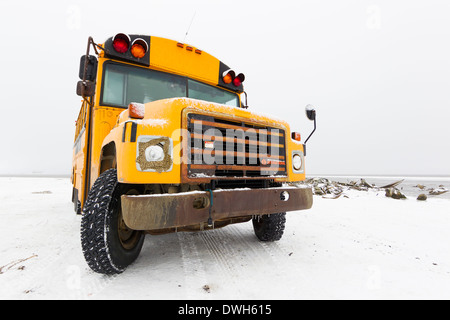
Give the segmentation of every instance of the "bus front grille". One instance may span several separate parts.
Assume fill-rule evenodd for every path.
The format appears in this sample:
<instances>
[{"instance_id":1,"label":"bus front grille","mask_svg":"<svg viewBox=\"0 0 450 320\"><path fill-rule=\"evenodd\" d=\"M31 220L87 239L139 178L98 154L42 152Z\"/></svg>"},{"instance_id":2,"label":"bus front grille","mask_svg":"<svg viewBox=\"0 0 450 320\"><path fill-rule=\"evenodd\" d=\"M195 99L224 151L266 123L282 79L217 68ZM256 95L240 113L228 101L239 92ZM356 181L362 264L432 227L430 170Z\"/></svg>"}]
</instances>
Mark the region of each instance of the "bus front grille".
<instances>
[{"instance_id":1,"label":"bus front grille","mask_svg":"<svg viewBox=\"0 0 450 320\"><path fill-rule=\"evenodd\" d=\"M284 129L259 125L248 122L239 122L206 115L194 114L187 114L188 137L187 172L189 179L202 178L227 179L267 179L286 176L286 160L285 133Z\"/></svg>"}]
</instances>

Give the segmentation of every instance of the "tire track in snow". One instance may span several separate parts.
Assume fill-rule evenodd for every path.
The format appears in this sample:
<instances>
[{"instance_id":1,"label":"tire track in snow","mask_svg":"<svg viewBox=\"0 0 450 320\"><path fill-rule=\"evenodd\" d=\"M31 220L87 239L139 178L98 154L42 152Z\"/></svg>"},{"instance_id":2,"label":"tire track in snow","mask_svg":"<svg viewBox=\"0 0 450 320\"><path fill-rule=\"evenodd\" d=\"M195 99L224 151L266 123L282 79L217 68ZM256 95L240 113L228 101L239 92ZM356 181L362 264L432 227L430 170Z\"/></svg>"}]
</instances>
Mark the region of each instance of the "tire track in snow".
<instances>
[{"instance_id":1,"label":"tire track in snow","mask_svg":"<svg viewBox=\"0 0 450 320\"><path fill-rule=\"evenodd\" d=\"M196 291L200 292L203 286L207 285L207 276L204 265L201 258L194 238L197 235L194 233L185 233L181 232L176 234L179 240L182 257L184 276L186 289L187 299L197 299Z\"/></svg>"},{"instance_id":2,"label":"tire track in snow","mask_svg":"<svg viewBox=\"0 0 450 320\"><path fill-rule=\"evenodd\" d=\"M238 277L242 274L242 269L240 266L239 259L240 255L238 249L232 244L233 239L227 235L223 229L210 231L201 232L200 235L204 245L208 252L208 255L213 258L213 262L210 265L214 268L216 272L215 274L220 280L221 285L234 288L235 292L238 294L240 293Z\"/></svg>"},{"instance_id":3,"label":"tire track in snow","mask_svg":"<svg viewBox=\"0 0 450 320\"><path fill-rule=\"evenodd\" d=\"M246 254L252 261L255 267L263 264L272 270L277 270L281 274L288 274L293 271L289 267L290 263L289 258L289 253L283 249L279 242L267 242L259 241L253 233L254 232L247 232L240 226L236 225L229 229L237 239L246 245ZM282 239L279 241L283 241L283 237Z\"/></svg>"},{"instance_id":4,"label":"tire track in snow","mask_svg":"<svg viewBox=\"0 0 450 320\"><path fill-rule=\"evenodd\" d=\"M263 243L256 238L250 224L250 230L248 224L228 226L224 228L194 233L177 233L181 248L187 298L198 298L199 293L206 293L201 289L205 284L210 285L213 293L215 284L232 288L237 296L241 296L248 288L243 287L243 283L248 283L248 280L256 274L275 273L281 275L290 273L285 265L289 257L288 253L275 243ZM207 295L200 295L206 298Z\"/></svg>"},{"instance_id":5,"label":"tire track in snow","mask_svg":"<svg viewBox=\"0 0 450 320\"><path fill-rule=\"evenodd\" d=\"M268 245L257 240L253 233L246 232L244 226L228 226L225 228L201 233L201 237L205 243L207 249L216 261L218 266L224 274L235 278L240 274L250 273L257 268L264 266L272 268L279 268L280 263L279 258L288 256L277 246Z\"/></svg>"},{"instance_id":6,"label":"tire track in snow","mask_svg":"<svg viewBox=\"0 0 450 320\"><path fill-rule=\"evenodd\" d=\"M289 274L289 270L286 266L290 264L286 261L289 256L289 254L283 251L278 244L279 243L274 242L270 243L264 242L259 242L259 244L267 254L270 258L272 262L281 273L285 274Z\"/></svg>"},{"instance_id":7,"label":"tire track in snow","mask_svg":"<svg viewBox=\"0 0 450 320\"><path fill-rule=\"evenodd\" d=\"M266 266L268 260L265 251L258 247L252 247L252 238L244 235L242 231L234 226L228 226L224 228L198 233L206 250L201 256L208 262L208 266L212 269L211 276L213 281L212 286L213 290L217 280L221 287L233 290L234 294L239 297L245 296L249 289L245 284L254 276L255 270L260 270L261 266Z\"/></svg>"},{"instance_id":8,"label":"tire track in snow","mask_svg":"<svg viewBox=\"0 0 450 320\"><path fill-rule=\"evenodd\" d=\"M259 263L262 262L271 264L278 265L278 258L285 256L282 249L278 246L276 242L270 243L259 241L253 233L254 232L244 232L241 227L235 226L230 230L236 238L240 239L240 241L245 244L248 250L246 252L251 258L255 260L255 263Z\"/></svg>"}]
</instances>

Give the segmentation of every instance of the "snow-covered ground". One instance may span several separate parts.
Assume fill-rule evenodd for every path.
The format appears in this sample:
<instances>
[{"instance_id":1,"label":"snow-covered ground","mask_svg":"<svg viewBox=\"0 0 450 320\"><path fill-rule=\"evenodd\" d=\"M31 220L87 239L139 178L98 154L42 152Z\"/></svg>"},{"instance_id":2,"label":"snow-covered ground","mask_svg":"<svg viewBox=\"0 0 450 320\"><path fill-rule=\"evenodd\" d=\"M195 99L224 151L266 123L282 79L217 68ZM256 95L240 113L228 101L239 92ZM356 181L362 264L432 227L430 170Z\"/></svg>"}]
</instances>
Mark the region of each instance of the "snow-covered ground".
<instances>
[{"instance_id":1,"label":"snow-covered ground","mask_svg":"<svg viewBox=\"0 0 450 320\"><path fill-rule=\"evenodd\" d=\"M288 213L285 234L281 241L274 243L261 243L254 236L251 223L229 226L223 229L200 233L183 233L158 236L148 236L139 259L121 275L111 277L95 274L86 265L81 250L79 230L81 218L73 213L70 180L65 178L0 178L0 299L450 299L450 200L431 196L423 203L411 197L405 200L386 198L383 192L369 191L349 191L346 197L328 200L315 195L313 210Z\"/></svg>"}]
</instances>

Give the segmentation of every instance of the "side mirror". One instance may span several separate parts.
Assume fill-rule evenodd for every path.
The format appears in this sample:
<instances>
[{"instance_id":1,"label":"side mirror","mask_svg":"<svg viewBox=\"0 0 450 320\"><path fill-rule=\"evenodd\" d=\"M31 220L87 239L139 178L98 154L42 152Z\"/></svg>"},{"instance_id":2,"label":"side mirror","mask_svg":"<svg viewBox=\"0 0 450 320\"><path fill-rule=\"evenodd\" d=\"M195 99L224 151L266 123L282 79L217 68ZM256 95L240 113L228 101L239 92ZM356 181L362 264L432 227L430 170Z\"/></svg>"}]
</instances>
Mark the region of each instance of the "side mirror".
<instances>
[{"instance_id":1,"label":"side mirror","mask_svg":"<svg viewBox=\"0 0 450 320\"><path fill-rule=\"evenodd\" d=\"M307 105L306 108L306 114L308 119L312 121L314 121L316 118L316 114L315 107L312 105Z\"/></svg>"},{"instance_id":2,"label":"side mirror","mask_svg":"<svg viewBox=\"0 0 450 320\"><path fill-rule=\"evenodd\" d=\"M80 61L79 76L80 80L94 81L96 80L97 68L98 62L96 57L91 55L87 56L85 55L81 57Z\"/></svg>"},{"instance_id":3,"label":"side mirror","mask_svg":"<svg viewBox=\"0 0 450 320\"><path fill-rule=\"evenodd\" d=\"M77 86L77 94L78 96L87 97L93 97L95 93L95 83L90 81L82 82L84 81L78 81Z\"/></svg>"}]
</instances>

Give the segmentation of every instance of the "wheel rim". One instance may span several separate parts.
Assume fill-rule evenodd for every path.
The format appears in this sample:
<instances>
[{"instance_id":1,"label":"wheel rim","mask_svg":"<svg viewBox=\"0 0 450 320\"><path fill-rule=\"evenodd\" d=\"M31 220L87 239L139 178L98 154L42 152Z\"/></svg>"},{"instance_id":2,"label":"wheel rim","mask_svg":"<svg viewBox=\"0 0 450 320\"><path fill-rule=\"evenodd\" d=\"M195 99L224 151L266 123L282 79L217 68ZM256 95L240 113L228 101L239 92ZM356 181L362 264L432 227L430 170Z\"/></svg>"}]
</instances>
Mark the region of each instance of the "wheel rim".
<instances>
[{"instance_id":1,"label":"wheel rim","mask_svg":"<svg viewBox=\"0 0 450 320\"><path fill-rule=\"evenodd\" d=\"M122 212L121 205L119 205L118 212L118 234L120 242L124 249L130 250L136 247L139 242L141 235L140 231L133 230L128 227L125 223ZM135 190L131 190L126 193L128 195L138 195L139 193Z\"/></svg>"}]
</instances>

